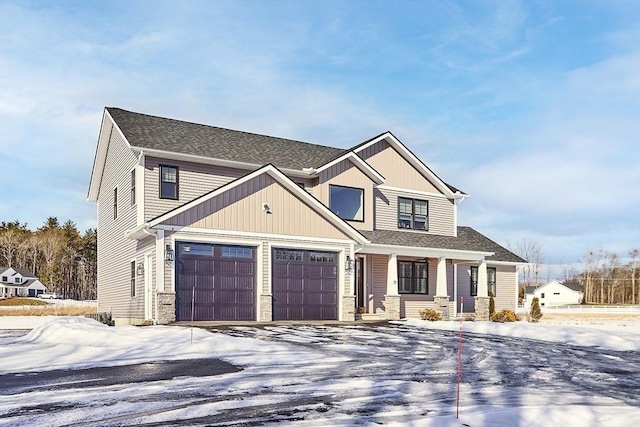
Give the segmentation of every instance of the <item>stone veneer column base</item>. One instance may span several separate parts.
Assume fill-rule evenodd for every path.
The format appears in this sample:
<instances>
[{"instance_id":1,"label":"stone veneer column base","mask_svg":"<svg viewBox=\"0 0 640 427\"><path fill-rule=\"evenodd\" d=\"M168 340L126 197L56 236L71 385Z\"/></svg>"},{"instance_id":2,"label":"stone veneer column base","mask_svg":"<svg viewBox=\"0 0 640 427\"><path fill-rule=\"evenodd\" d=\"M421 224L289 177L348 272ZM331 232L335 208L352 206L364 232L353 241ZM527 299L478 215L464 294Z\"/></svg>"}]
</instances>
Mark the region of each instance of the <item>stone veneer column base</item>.
<instances>
[{"instance_id":1,"label":"stone veneer column base","mask_svg":"<svg viewBox=\"0 0 640 427\"><path fill-rule=\"evenodd\" d=\"M157 304L156 305L157 309L156 318L158 324L167 324L175 321L175 293L171 292L157 292L156 296L157 300Z\"/></svg>"},{"instance_id":2,"label":"stone veneer column base","mask_svg":"<svg viewBox=\"0 0 640 427\"><path fill-rule=\"evenodd\" d=\"M259 296L259 316L258 321L265 322L269 322L273 320L273 298L271 294L264 294Z\"/></svg>"},{"instance_id":3,"label":"stone veneer column base","mask_svg":"<svg viewBox=\"0 0 640 427\"><path fill-rule=\"evenodd\" d=\"M342 310L341 316L339 320L344 321L355 321L355 301L356 299L355 295L346 295L342 297Z\"/></svg>"},{"instance_id":4,"label":"stone veneer column base","mask_svg":"<svg viewBox=\"0 0 640 427\"><path fill-rule=\"evenodd\" d=\"M490 321L489 309L489 305L490 297L475 297L475 321Z\"/></svg>"},{"instance_id":5,"label":"stone veneer column base","mask_svg":"<svg viewBox=\"0 0 640 427\"><path fill-rule=\"evenodd\" d=\"M435 311L438 312L442 316L442 320L450 320L449 307L449 300L450 302L449 296L435 296L434 299L435 307Z\"/></svg>"},{"instance_id":6,"label":"stone veneer column base","mask_svg":"<svg viewBox=\"0 0 640 427\"><path fill-rule=\"evenodd\" d=\"M389 320L396 320L400 319L400 295L385 295L385 299L382 302L385 308L386 318Z\"/></svg>"}]
</instances>

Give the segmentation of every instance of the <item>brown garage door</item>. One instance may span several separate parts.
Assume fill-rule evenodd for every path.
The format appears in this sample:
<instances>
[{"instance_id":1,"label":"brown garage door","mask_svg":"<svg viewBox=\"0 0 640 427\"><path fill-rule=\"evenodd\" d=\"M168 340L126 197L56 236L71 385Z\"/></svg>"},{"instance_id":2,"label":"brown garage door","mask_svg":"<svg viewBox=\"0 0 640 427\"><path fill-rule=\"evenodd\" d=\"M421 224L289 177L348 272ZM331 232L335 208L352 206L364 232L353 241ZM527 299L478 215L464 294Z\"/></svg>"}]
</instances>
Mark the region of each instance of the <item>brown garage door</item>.
<instances>
[{"instance_id":1,"label":"brown garage door","mask_svg":"<svg viewBox=\"0 0 640 427\"><path fill-rule=\"evenodd\" d=\"M295 249L273 248L272 253L273 272L272 276L273 298L273 320L337 320L337 302L338 280L337 276L338 254L333 252L309 251Z\"/></svg>"},{"instance_id":2,"label":"brown garage door","mask_svg":"<svg viewBox=\"0 0 640 427\"><path fill-rule=\"evenodd\" d=\"M192 299L194 299L194 320L203 321L255 320L255 256L256 251L253 247L182 242L177 242L176 269L176 320L191 320L192 308Z\"/></svg>"}]
</instances>

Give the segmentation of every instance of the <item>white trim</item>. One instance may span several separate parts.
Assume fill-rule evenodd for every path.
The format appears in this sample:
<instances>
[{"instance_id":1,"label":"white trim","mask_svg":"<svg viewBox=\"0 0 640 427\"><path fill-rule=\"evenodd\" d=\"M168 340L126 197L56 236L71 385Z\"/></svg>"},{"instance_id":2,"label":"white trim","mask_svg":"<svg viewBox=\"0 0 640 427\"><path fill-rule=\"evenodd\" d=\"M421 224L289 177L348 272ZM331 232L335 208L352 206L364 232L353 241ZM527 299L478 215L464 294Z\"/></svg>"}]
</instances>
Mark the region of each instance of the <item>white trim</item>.
<instances>
[{"instance_id":1,"label":"white trim","mask_svg":"<svg viewBox=\"0 0 640 427\"><path fill-rule=\"evenodd\" d=\"M333 166L345 160L349 160L362 172L377 185L379 185L385 182L385 178L370 165L360 158L354 152L350 151L328 163L325 164L319 168L315 169L308 169L312 174L316 176Z\"/></svg>"},{"instance_id":2,"label":"white trim","mask_svg":"<svg viewBox=\"0 0 640 427\"><path fill-rule=\"evenodd\" d=\"M320 238L308 236L301 236L277 234L272 234L251 232L228 230L176 226L162 225L153 226L153 229L172 231L176 233L191 233L205 235L236 236L242 238L259 239L278 240L283 239L307 242L311 241L332 244L352 244L351 240L344 239Z\"/></svg>"},{"instance_id":3,"label":"white trim","mask_svg":"<svg viewBox=\"0 0 640 427\"><path fill-rule=\"evenodd\" d=\"M403 158L421 173L424 177L430 181L444 194L451 198L463 198L467 196L459 192L455 193L421 161L414 155L397 139L389 132L386 132L379 136L357 148L351 151L357 153L385 139L389 145L396 149Z\"/></svg>"},{"instance_id":4,"label":"white trim","mask_svg":"<svg viewBox=\"0 0 640 427\"><path fill-rule=\"evenodd\" d=\"M488 252L461 250L457 250L436 248L416 247L392 245L380 244L368 244L363 246L360 252L364 253L388 255L393 254L404 256L413 256L433 258L447 257L445 258L473 261L479 261L494 254L493 252Z\"/></svg>"},{"instance_id":5,"label":"white trim","mask_svg":"<svg viewBox=\"0 0 640 427\"><path fill-rule=\"evenodd\" d=\"M436 197L445 199L449 200L450 198L443 194L416 190L408 189L397 187L390 186L382 184L377 187L382 190L388 190L407 193L422 196L432 197Z\"/></svg>"},{"instance_id":6,"label":"white trim","mask_svg":"<svg viewBox=\"0 0 640 427\"><path fill-rule=\"evenodd\" d=\"M144 272L143 276L144 280L144 293L145 297L144 310L144 316L145 320L155 320L154 312L153 308L154 304L153 297L155 293L153 290L153 281L152 276L153 272L151 270L153 253L148 250L142 253L144 261Z\"/></svg>"},{"instance_id":7,"label":"white trim","mask_svg":"<svg viewBox=\"0 0 640 427\"><path fill-rule=\"evenodd\" d=\"M155 255L156 259L155 260L156 269L155 273L156 277L156 292L165 292L165 285L164 266L165 268L164 253L165 249L164 244L164 230L155 230L156 247Z\"/></svg>"},{"instance_id":8,"label":"white trim","mask_svg":"<svg viewBox=\"0 0 640 427\"><path fill-rule=\"evenodd\" d=\"M189 154L161 150L135 146L130 147L135 152L144 152L148 156L162 159L166 159L219 166L251 171L261 168L265 164L255 164L249 163L215 158ZM309 169L304 170L281 168L288 176L302 178L312 178L309 173Z\"/></svg>"},{"instance_id":9,"label":"white trim","mask_svg":"<svg viewBox=\"0 0 640 427\"><path fill-rule=\"evenodd\" d=\"M510 266L514 266L520 268L528 263L520 262L501 261L497 261L487 260L486 261L488 265Z\"/></svg>"},{"instance_id":10,"label":"white trim","mask_svg":"<svg viewBox=\"0 0 640 427\"><path fill-rule=\"evenodd\" d=\"M360 243L366 243L367 239L363 236L354 228L346 222L341 219L329 209L305 190L301 188L293 181L272 165L269 164L249 174L235 180L205 195L198 198L160 216L143 226L152 228L171 218L244 183L256 177L265 173L269 175L277 181L284 187L304 201L313 209L345 234ZM128 236L136 236L137 228L126 232Z\"/></svg>"},{"instance_id":11,"label":"white trim","mask_svg":"<svg viewBox=\"0 0 640 427\"><path fill-rule=\"evenodd\" d=\"M453 285L454 283L453 289L454 311L453 309L454 317L456 317L458 313L458 299L457 301L458 295L458 278L457 265L452 259L452 267Z\"/></svg>"},{"instance_id":12,"label":"white trim","mask_svg":"<svg viewBox=\"0 0 640 427\"><path fill-rule=\"evenodd\" d=\"M129 263L129 272L128 276L129 280L128 279L129 285L129 299L137 299L138 297L138 288L137 290L138 280L137 272L138 262L137 257L135 258L130 258ZM131 296L131 262L135 263L133 270L134 280L135 285L134 287L135 291L135 295Z\"/></svg>"},{"instance_id":13,"label":"white trim","mask_svg":"<svg viewBox=\"0 0 640 427\"><path fill-rule=\"evenodd\" d=\"M146 170L144 166L145 160L144 153L141 153L138 162L135 167L136 171L136 203L137 207L136 216L136 225L140 225L144 222L145 202L145 174Z\"/></svg>"}]
</instances>

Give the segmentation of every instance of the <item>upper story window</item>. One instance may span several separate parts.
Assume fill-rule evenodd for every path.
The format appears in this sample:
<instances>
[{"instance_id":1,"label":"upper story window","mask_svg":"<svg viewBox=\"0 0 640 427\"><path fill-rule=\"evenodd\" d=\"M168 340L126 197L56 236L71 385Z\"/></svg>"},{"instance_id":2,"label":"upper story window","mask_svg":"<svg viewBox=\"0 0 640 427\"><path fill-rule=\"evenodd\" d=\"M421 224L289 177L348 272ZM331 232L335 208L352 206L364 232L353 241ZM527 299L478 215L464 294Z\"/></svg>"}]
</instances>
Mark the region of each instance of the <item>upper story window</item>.
<instances>
[{"instance_id":1,"label":"upper story window","mask_svg":"<svg viewBox=\"0 0 640 427\"><path fill-rule=\"evenodd\" d=\"M22 278L20 277L15 277L14 283L17 284L23 283L22 282Z\"/></svg>"},{"instance_id":2,"label":"upper story window","mask_svg":"<svg viewBox=\"0 0 640 427\"><path fill-rule=\"evenodd\" d=\"M415 261L398 261L398 289L399 293L404 294L408 293L413 294L428 294L428 263L424 261L417 262Z\"/></svg>"},{"instance_id":3,"label":"upper story window","mask_svg":"<svg viewBox=\"0 0 640 427\"><path fill-rule=\"evenodd\" d=\"M8 276L2 276L2 282L8 282Z\"/></svg>"},{"instance_id":4,"label":"upper story window","mask_svg":"<svg viewBox=\"0 0 640 427\"><path fill-rule=\"evenodd\" d=\"M160 165L160 198L171 199L178 199L178 167L164 165Z\"/></svg>"},{"instance_id":5,"label":"upper story window","mask_svg":"<svg viewBox=\"0 0 640 427\"><path fill-rule=\"evenodd\" d=\"M421 230L428 230L428 202L424 200L420 200L400 197L398 200L398 227L401 228Z\"/></svg>"},{"instance_id":6,"label":"upper story window","mask_svg":"<svg viewBox=\"0 0 640 427\"><path fill-rule=\"evenodd\" d=\"M330 185L330 209L341 218L347 220L364 222L364 190L361 188L357 188L333 185Z\"/></svg>"},{"instance_id":7,"label":"upper story window","mask_svg":"<svg viewBox=\"0 0 640 427\"><path fill-rule=\"evenodd\" d=\"M488 290L495 298L497 289L496 288L496 268L487 267L487 282ZM478 266L471 266L471 285L470 296L477 296L478 280Z\"/></svg>"},{"instance_id":8,"label":"upper story window","mask_svg":"<svg viewBox=\"0 0 640 427\"><path fill-rule=\"evenodd\" d=\"M118 189L116 186L113 191L113 218L116 219L117 219L118 213Z\"/></svg>"},{"instance_id":9,"label":"upper story window","mask_svg":"<svg viewBox=\"0 0 640 427\"><path fill-rule=\"evenodd\" d=\"M131 206L134 206L136 203L136 172L134 168L131 172L131 188L130 192L131 200Z\"/></svg>"}]
</instances>

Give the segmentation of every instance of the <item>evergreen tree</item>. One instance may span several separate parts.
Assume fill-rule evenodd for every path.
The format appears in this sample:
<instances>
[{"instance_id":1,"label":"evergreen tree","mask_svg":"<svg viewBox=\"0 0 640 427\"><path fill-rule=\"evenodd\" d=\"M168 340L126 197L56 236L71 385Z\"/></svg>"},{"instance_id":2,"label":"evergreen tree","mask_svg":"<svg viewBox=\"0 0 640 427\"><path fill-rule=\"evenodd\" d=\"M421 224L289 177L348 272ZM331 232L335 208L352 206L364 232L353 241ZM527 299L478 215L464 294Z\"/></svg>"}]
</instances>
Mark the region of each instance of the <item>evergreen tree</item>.
<instances>
[{"instance_id":1,"label":"evergreen tree","mask_svg":"<svg viewBox=\"0 0 640 427\"><path fill-rule=\"evenodd\" d=\"M532 301L530 310L529 315L529 321L532 322L537 322L541 319L543 315L541 311L539 303L539 299L535 296Z\"/></svg>"}]
</instances>

